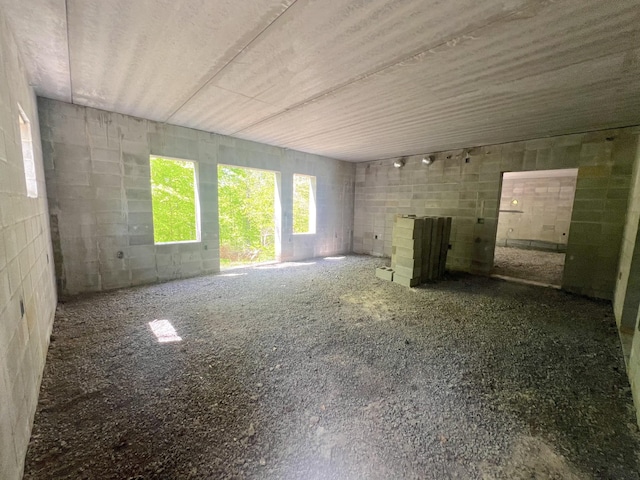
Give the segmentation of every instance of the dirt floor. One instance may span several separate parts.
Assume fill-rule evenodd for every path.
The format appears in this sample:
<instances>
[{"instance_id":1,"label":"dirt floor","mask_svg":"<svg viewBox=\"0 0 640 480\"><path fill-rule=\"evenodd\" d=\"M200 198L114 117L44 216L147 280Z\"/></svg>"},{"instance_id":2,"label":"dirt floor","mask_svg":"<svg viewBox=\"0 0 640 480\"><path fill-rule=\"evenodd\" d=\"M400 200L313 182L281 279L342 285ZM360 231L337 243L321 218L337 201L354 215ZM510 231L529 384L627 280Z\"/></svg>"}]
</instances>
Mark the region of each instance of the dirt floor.
<instances>
[{"instance_id":1,"label":"dirt floor","mask_svg":"<svg viewBox=\"0 0 640 480\"><path fill-rule=\"evenodd\" d=\"M374 267L384 261L363 255L340 259L269 265L235 270L221 274L73 299L59 306L26 465L26 479L225 479L640 479L640 441L611 306L560 291L459 274L432 285L409 289L374 278ZM158 343L148 322L169 319L182 341Z\"/></svg>"},{"instance_id":2,"label":"dirt floor","mask_svg":"<svg viewBox=\"0 0 640 480\"><path fill-rule=\"evenodd\" d=\"M549 252L502 247L497 246L495 250L493 273L500 275L529 280L560 286L562 283L562 278L564 267L565 257L564 253Z\"/></svg>"}]
</instances>

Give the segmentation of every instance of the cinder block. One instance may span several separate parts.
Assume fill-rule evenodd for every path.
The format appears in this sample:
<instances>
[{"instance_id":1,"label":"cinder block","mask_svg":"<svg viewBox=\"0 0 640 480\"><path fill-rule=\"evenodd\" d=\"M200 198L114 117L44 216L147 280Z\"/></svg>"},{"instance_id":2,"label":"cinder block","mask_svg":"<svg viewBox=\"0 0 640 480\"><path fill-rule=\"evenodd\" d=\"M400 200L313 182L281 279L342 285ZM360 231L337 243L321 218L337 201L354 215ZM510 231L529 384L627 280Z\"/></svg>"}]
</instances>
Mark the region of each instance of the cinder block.
<instances>
[{"instance_id":1,"label":"cinder block","mask_svg":"<svg viewBox=\"0 0 640 480\"><path fill-rule=\"evenodd\" d=\"M409 257L395 256L395 262L396 268L400 266L407 267L412 269L418 267L419 269L422 265L422 258L413 258Z\"/></svg>"},{"instance_id":2,"label":"cinder block","mask_svg":"<svg viewBox=\"0 0 640 480\"><path fill-rule=\"evenodd\" d=\"M423 249L421 258L422 260L421 264L422 266L421 277L421 281L425 282L429 280L430 268L431 255L432 243L432 233L435 222L435 218L431 217L427 217L424 221L424 237L422 243L422 247Z\"/></svg>"},{"instance_id":3,"label":"cinder block","mask_svg":"<svg viewBox=\"0 0 640 480\"><path fill-rule=\"evenodd\" d=\"M376 268L376 277L380 278L384 280L391 281L393 280L394 272L394 270L389 267L380 267Z\"/></svg>"},{"instance_id":4,"label":"cinder block","mask_svg":"<svg viewBox=\"0 0 640 480\"><path fill-rule=\"evenodd\" d=\"M155 268L155 257L150 256L148 257L137 257L129 259L129 264L132 269L151 269Z\"/></svg>"},{"instance_id":5,"label":"cinder block","mask_svg":"<svg viewBox=\"0 0 640 480\"><path fill-rule=\"evenodd\" d=\"M400 275L396 273L394 273L393 280L393 282L408 287L412 287L416 286L420 284L420 278L411 278Z\"/></svg>"},{"instance_id":6,"label":"cinder block","mask_svg":"<svg viewBox=\"0 0 640 480\"><path fill-rule=\"evenodd\" d=\"M409 229L414 229L417 221L419 223L421 219L416 217L398 216L395 219L394 226L398 228Z\"/></svg>"},{"instance_id":7,"label":"cinder block","mask_svg":"<svg viewBox=\"0 0 640 480\"><path fill-rule=\"evenodd\" d=\"M420 239L396 238L393 238L392 242L392 246L400 248L416 250L422 250L422 240Z\"/></svg>"},{"instance_id":8,"label":"cinder block","mask_svg":"<svg viewBox=\"0 0 640 480\"><path fill-rule=\"evenodd\" d=\"M399 239L422 239L423 229L421 228L406 228L394 226L392 234L392 240Z\"/></svg>"},{"instance_id":9,"label":"cinder block","mask_svg":"<svg viewBox=\"0 0 640 480\"><path fill-rule=\"evenodd\" d=\"M452 217L446 217L444 220L443 232L442 234L440 255L439 270L439 277L443 277L441 276L444 275L446 267L446 261L448 253L449 242L452 224Z\"/></svg>"},{"instance_id":10,"label":"cinder block","mask_svg":"<svg viewBox=\"0 0 640 480\"><path fill-rule=\"evenodd\" d=\"M440 277L444 272L445 267L452 221L451 217L431 217L425 219L425 237L423 243L423 247L421 280L424 282L434 280Z\"/></svg>"},{"instance_id":11,"label":"cinder block","mask_svg":"<svg viewBox=\"0 0 640 480\"><path fill-rule=\"evenodd\" d=\"M422 258L422 250L421 245L418 245L414 248L404 248L397 246L392 246L392 254L400 257L411 258Z\"/></svg>"},{"instance_id":12,"label":"cinder block","mask_svg":"<svg viewBox=\"0 0 640 480\"><path fill-rule=\"evenodd\" d=\"M158 273L155 267L151 268L131 268L131 281L133 285L155 282L158 280Z\"/></svg>"},{"instance_id":13,"label":"cinder block","mask_svg":"<svg viewBox=\"0 0 640 480\"><path fill-rule=\"evenodd\" d=\"M405 267L396 265L394 270L394 274L398 274L405 277L412 278L420 277L422 272L422 266L417 266L413 268Z\"/></svg>"},{"instance_id":14,"label":"cinder block","mask_svg":"<svg viewBox=\"0 0 640 480\"><path fill-rule=\"evenodd\" d=\"M430 261L428 279L431 280L435 280L438 276L440 261L440 246L442 241L445 221L444 222L444 217L436 217L434 220L431 236L431 242Z\"/></svg>"}]
</instances>

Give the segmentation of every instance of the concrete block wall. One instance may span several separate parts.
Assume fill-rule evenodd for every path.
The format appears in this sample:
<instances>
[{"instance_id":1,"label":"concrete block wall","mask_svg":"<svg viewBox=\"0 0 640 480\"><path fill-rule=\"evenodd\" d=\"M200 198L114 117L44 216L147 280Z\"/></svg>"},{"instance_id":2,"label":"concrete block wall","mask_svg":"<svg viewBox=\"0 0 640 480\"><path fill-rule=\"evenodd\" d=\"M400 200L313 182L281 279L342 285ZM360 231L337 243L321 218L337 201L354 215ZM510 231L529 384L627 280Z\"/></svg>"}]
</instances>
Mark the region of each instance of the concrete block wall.
<instances>
[{"instance_id":1,"label":"concrete block wall","mask_svg":"<svg viewBox=\"0 0 640 480\"><path fill-rule=\"evenodd\" d=\"M579 170L567 249L567 256L563 287L570 291L596 297L612 299L614 290L638 132L631 129L617 129L436 153L434 162L428 166L421 163L422 156L409 156L403 168L394 168L392 160L381 160L357 164L354 223L354 252L390 257L393 217L397 214L408 214L453 217L451 240L452 247L447 260L447 268L484 274L492 270L501 187L502 172L575 168Z\"/></svg>"},{"instance_id":2,"label":"concrete block wall","mask_svg":"<svg viewBox=\"0 0 640 480\"><path fill-rule=\"evenodd\" d=\"M39 134L36 98L28 83L13 37L0 9L0 116L0 479L13 480L22 478L23 464L29 439L56 306L56 295L45 185ZM38 197L30 198L27 194L19 122L19 103L31 124Z\"/></svg>"},{"instance_id":3,"label":"concrete block wall","mask_svg":"<svg viewBox=\"0 0 640 480\"><path fill-rule=\"evenodd\" d=\"M636 416L639 427L640 425L640 332L639 334L640 326L640 319L636 318L635 332L633 333L630 354L627 366L627 370L629 378L636 411Z\"/></svg>"},{"instance_id":4,"label":"concrete block wall","mask_svg":"<svg viewBox=\"0 0 640 480\"><path fill-rule=\"evenodd\" d=\"M224 164L277 171L281 205L277 250L279 259L285 261L350 252L352 247L353 209L355 166L349 163L216 134L151 121L47 99L39 99L43 149L57 273L60 291L67 294L110 289L191 276L219 271L219 242L217 188L217 164ZM201 220L201 242L154 245L149 158L154 155L197 161ZM317 228L315 234L293 235L293 173L317 176Z\"/></svg>"},{"instance_id":5,"label":"concrete block wall","mask_svg":"<svg viewBox=\"0 0 640 480\"><path fill-rule=\"evenodd\" d=\"M355 164L334 160L319 156L216 134L221 145L217 163L278 172L278 189L280 193L281 210L280 215L280 229L275 238L281 242L276 247L278 261L288 261L351 252L352 248L352 238L355 182ZM316 232L312 234L293 234L293 178L294 174L312 175L316 177Z\"/></svg>"},{"instance_id":6,"label":"concrete block wall","mask_svg":"<svg viewBox=\"0 0 640 480\"><path fill-rule=\"evenodd\" d=\"M509 240L536 240L561 245L567 245L577 177L573 176L528 178L504 178L503 180L496 240L496 245L507 246ZM517 199L517 206L511 203Z\"/></svg>"},{"instance_id":7,"label":"concrete block wall","mask_svg":"<svg viewBox=\"0 0 640 480\"><path fill-rule=\"evenodd\" d=\"M620 332L625 358L639 425L640 425L640 301L640 237L639 233L640 219L640 141L636 149L636 157L633 169L629 199L629 203L623 235L617 281L613 303L615 316Z\"/></svg>"},{"instance_id":8,"label":"concrete block wall","mask_svg":"<svg viewBox=\"0 0 640 480\"><path fill-rule=\"evenodd\" d=\"M637 232L640 225L640 142L637 147L636 159L631 180L631 189L629 197L629 203L623 235L617 281L614 299L614 310L619 329L626 334L633 335L640 305L640 237Z\"/></svg>"}]
</instances>

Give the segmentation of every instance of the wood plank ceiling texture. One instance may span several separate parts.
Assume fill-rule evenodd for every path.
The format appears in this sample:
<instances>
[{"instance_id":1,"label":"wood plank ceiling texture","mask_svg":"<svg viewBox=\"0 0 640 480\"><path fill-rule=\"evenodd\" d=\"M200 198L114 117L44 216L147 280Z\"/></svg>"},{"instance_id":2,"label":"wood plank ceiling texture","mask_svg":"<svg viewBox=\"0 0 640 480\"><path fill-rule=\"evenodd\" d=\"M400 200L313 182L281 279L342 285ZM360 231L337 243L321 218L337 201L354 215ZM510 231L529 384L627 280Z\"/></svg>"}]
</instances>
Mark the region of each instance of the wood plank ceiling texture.
<instances>
[{"instance_id":1,"label":"wood plank ceiling texture","mask_svg":"<svg viewBox=\"0 0 640 480\"><path fill-rule=\"evenodd\" d=\"M0 0L24 57L32 83L39 95L108 110L352 161L360 161L593 130L640 124L640 2L636 0L241 0Z\"/></svg>"}]
</instances>

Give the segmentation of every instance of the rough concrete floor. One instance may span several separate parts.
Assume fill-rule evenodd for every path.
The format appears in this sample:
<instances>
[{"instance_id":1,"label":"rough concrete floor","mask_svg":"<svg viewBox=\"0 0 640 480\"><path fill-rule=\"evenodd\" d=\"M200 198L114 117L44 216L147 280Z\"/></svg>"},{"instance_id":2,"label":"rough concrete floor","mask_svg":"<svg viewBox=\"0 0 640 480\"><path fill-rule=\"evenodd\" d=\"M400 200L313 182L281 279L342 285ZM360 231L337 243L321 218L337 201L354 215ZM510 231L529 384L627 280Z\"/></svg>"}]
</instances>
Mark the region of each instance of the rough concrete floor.
<instances>
[{"instance_id":1,"label":"rough concrete floor","mask_svg":"<svg viewBox=\"0 0 640 480\"><path fill-rule=\"evenodd\" d=\"M204 478L303 479L638 479L640 442L611 306L554 290L465 275L452 275L439 283L412 290L374 278L374 268L382 260L361 255L346 258L254 267L222 274L74 299L60 304L26 464L25 478L158 479ZM147 324L155 319L169 319L183 341L159 344Z\"/></svg>"},{"instance_id":2,"label":"rough concrete floor","mask_svg":"<svg viewBox=\"0 0 640 480\"><path fill-rule=\"evenodd\" d=\"M561 285L565 259L565 253L547 252L495 246L494 267L493 273L501 275L529 280L555 285Z\"/></svg>"}]
</instances>

